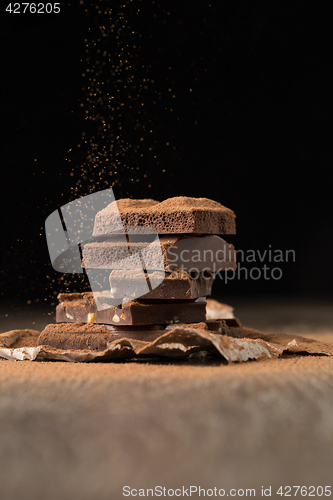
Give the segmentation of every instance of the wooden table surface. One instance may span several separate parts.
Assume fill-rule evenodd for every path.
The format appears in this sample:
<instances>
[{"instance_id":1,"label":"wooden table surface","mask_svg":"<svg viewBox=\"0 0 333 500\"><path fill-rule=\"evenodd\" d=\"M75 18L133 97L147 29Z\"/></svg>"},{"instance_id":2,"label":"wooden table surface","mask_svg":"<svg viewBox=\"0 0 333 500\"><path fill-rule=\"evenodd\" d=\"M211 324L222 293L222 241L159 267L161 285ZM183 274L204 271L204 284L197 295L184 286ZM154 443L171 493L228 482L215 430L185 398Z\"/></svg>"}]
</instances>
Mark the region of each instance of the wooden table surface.
<instances>
[{"instance_id":1,"label":"wooden table surface","mask_svg":"<svg viewBox=\"0 0 333 500\"><path fill-rule=\"evenodd\" d=\"M333 484L333 357L315 356L291 357L284 359L226 365L220 363L172 362L75 364L62 362L19 362L0 360L0 463L1 499L123 499L122 486L139 489L160 486L175 488L194 486L205 488L224 488L227 496L231 488L256 489L256 498L261 497L261 487L272 487L272 498L281 498L276 492L280 485L328 486ZM240 301L235 312L246 326L280 332L291 331L333 343L333 319L330 304L299 302ZM18 315L6 318L3 326L31 327L29 314L24 325L18 324L25 317ZM50 320L36 313L35 327Z\"/></svg>"}]
</instances>

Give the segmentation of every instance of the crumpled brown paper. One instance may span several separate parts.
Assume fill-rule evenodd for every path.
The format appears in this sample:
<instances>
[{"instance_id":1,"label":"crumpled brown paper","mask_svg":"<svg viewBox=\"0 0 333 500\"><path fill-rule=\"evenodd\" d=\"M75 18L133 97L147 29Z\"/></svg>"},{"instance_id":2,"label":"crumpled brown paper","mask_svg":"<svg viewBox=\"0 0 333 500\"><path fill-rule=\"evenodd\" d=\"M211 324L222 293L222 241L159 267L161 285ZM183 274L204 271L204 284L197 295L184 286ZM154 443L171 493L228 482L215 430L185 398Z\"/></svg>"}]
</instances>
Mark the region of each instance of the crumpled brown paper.
<instances>
[{"instance_id":1,"label":"crumpled brown paper","mask_svg":"<svg viewBox=\"0 0 333 500\"><path fill-rule=\"evenodd\" d=\"M261 332L253 329L243 327L244 336L250 339L256 339L260 338L268 344L273 345L283 350L283 354L316 355L333 355L333 344L328 344L324 342L296 335L282 333L278 334Z\"/></svg>"},{"instance_id":2,"label":"crumpled brown paper","mask_svg":"<svg viewBox=\"0 0 333 500\"><path fill-rule=\"evenodd\" d=\"M244 338L240 339L212 333L208 331L175 326L173 329L151 342L146 342L130 339L118 339L111 342L106 350L100 352L84 350L62 350L44 346L37 346L39 332L35 330L15 330L0 334L0 357L12 360L59 360L76 362L103 361L113 361L138 358L164 357L182 359L193 357L220 356L227 362L239 362L280 357L287 354L333 355L333 345L297 336L282 334L269 334L243 327Z\"/></svg>"}]
</instances>

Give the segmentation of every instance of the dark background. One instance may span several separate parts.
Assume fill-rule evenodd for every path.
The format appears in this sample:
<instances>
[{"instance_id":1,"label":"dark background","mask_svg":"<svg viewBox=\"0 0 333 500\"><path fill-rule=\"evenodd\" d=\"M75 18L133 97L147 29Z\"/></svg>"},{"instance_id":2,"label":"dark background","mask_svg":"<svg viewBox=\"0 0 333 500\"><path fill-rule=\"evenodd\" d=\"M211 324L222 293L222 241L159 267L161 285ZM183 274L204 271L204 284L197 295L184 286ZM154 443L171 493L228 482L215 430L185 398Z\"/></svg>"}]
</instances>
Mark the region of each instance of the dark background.
<instances>
[{"instance_id":1,"label":"dark background","mask_svg":"<svg viewBox=\"0 0 333 500\"><path fill-rule=\"evenodd\" d=\"M114 176L111 171L104 175L105 182L114 182L115 197L152 198L159 200L181 195L211 198L234 210L237 216L237 235L226 237L227 241L242 249L295 249L297 261L282 264L283 276L281 280L234 280L226 285L215 283L216 293L250 296L285 294L292 296L323 296L331 293L332 265L330 154L331 118L327 105L331 89L329 78L331 62L328 50L331 25L328 2L321 2L320 7L298 2L286 6L279 2L251 2L246 6L237 2L206 1L192 2L170 0L160 3L135 1L126 9L130 22L142 35L135 59L136 68L150 65L150 78L154 79L154 95L144 95L145 113L153 125L151 141L159 163L149 154L127 158L139 169L133 182L127 168ZM66 288L59 275L50 267L44 231L44 221L51 212L73 199L71 188L77 180L70 176L71 167L66 159L68 149L73 148L72 161L79 177L84 151L77 146L85 129L90 134L80 102L84 100L82 73L85 69L84 38L96 34L99 22L110 23L110 18L98 15L92 7L87 14L77 1L77 5L61 3L61 15L15 15L2 12L2 100L3 118L1 183L2 221L1 272L1 293L3 298L17 298L24 301L43 301L62 289L73 290L78 278L70 277ZM129 115L126 130L132 130L133 124ZM142 149L147 151L150 145L148 136ZM110 36L108 49L112 52L114 41ZM151 103L156 95L161 96L157 104ZM84 185L78 195L85 195ZM117 7L123 3L111 2ZM248 265L262 267L261 263Z\"/></svg>"}]
</instances>

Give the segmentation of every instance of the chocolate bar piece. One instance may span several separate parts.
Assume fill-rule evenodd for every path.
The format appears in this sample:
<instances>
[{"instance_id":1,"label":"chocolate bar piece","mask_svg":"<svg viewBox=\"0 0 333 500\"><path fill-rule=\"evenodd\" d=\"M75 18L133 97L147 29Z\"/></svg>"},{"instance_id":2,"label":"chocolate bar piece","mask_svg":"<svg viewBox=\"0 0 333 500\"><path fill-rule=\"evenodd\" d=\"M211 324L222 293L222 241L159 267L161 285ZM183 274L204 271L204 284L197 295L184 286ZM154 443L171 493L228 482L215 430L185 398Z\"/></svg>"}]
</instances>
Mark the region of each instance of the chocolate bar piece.
<instances>
[{"instance_id":1,"label":"chocolate bar piece","mask_svg":"<svg viewBox=\"0 0 333 500\"><path fill-rule=\"evenodd\" d=\"M102 351L107 348L107 344L117 339L126 338L149 342L153 341L158 337L176 327L193 328L206 330L216 334L227 335L238 338L243 337L241 324L235 319L233 320L213 320L197 323L170 325L118 326L75 323L66 323L50 324L45 327L38 339L38 345L46 345L56 348L65 350L69 349L74 350L79 350L86 349L98 351Z\"/></svg>"},{"instance_id":2,"label":"chocolate bar piece","mask_svg":"<svg viewBox=\"0 0 333 500\"><path fill-rule=\"evenodd\" d=\"M116 339L125 338L148 341L152 341L164 333L165 325L126 326L118 327L102 324L64 323L47 325L39 337L38 341L38 345L48 345L60 349L87 349L100 351L106 349L108 343Z\"/></svg>"},{"instance_id":3,"label":"chocolate bar piece","mask_svg":"<svg viewBox=\"0 0 333 500\"><path fill-rule=\"evenodd\" d=\"M163 271L154 271L149 274L145 273L145 278L151 286L152 290L145 294L141 295L140 299L195 299L199 297L205 297L211 294L211 290L214 279L213 273L203 273L196 279L191 279L186 271L177 270L172 273L166 273ZM113 270L110 275L110 294L111 298L124 298L130 300L138 296L142 287L142 272L134 270L130 271L126 270ZM158 286L153 286L156 282Z\"/></svg>"},{"instance_id":4,"label":"chocolate bar piece","mask_svg":"<svg viewBox=\"0 0 333 500\"><path fill-rule=\"evenodd\" d=\"M92 293L87 292L80 294L60 294L59 298L60 302L56 309L56 320L59 324L63 322L98 323L113 325L142 325L182 323L204 321L206 317L206 301L203 299L178 301L172 300L151 300L149 303L142 300L130 301L118 306L110 307L112 303L112 299L104 296L98 300L99 311L97 307Z\"/></svg>"},{"instance_id":5,"label":"chocolate bar piece","mask_svg":"<svg viewBox=\"0 0 333 500\"><path fill-rule=\"evenodd\" d=\"M115 201L96 214L93 235L95 236L108 235L123 232L123 228L119 227L119 213L123 224L128 233L136 233L144 227L154 229L160 234L184 233L207 234L235 234L235 215L233 211L214 201L206 198L176 197L159 202L148 199L139 200L123 199Z\"/></svg>"},{"instance_id":6,"label":"chocolate bar piece","mask_svg":"<svg viewBox=\"0 0 333 500\"><path fill-rule=\"evenodd\" d=\"M234 246L226 243L223 239L216 235L202 236L161 236L158 240L148 244L143 241L134 241L130 243L131 256L129 256L129 249L128 245L114 239L108 239L104 241L97 241L83 245L82 251L83 255L84 267L88 268L119 269L138 269L163 270L167 272L172 272L176 269L187 271L198 275L201 271L217 272L221 270L236 268Z\"/></svg>"}]
</instances>

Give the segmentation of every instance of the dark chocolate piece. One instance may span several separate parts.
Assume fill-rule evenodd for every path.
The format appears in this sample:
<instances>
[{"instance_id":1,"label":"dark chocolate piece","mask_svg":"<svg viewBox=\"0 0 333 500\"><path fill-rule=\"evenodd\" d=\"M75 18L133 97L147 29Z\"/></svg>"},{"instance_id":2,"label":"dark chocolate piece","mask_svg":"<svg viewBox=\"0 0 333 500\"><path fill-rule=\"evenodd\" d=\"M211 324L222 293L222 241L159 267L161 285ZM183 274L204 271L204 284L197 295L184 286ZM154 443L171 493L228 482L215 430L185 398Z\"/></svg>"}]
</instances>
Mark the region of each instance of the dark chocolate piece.
<instances>
[{"instance_id":1,"label":"dark chocolate piece","mask_svg":"<svg viewBox=\"0 0 333 500\"><path fill-rule=\"evenodd\" d=\"M60 303L56 309L56 321L60 323L64 322L99 323L113 325L142 325L182 323L204 321L206 317L206 301L203 299L178 301L172 300L150 300L149 302L139 301L129 301L122 305L111 307L112 299L102 295L98 302L103 309L98 310L92 293L87 293L78 294L60 294Z\"/></svg>"},{"instance_id":2,"label":"dark chocolate piece","mask_svg":"<svg viewBox=\"0 0 333 500\"><path fill-rule=\"evenodd\" d=\"M186 271L178 271L171 273L166 273L163 271L154 271L149 274L145 273L146 280L149 280L152 290L145 294L141 295L140 299L195 299L199 297L205 297L211 294L211 290L214 279L213 273L203 273L196 279L191 279ZM130 299L138 296L142 287L142 272L134 270L129 271L125 270L113 270L110 275L110 296L115 299L118 298L125 298ZM155 287L154 283L161 284ZM161 279L164 280L160 283Z\"/></svg>"},{"instance_id":3,"label":"dark chocolate piece","mask_svg":"<svg viewBox=\"0 0 333 500\"><path fill-rule=\"evenodd\" d=\"M98 351L102 351L107 348L107 344L115 340L124 338L149 342L153 341L158 337L176 327L191 328L206 330L216 334L229 336L238 338L242 338L242 328L238 320L234 320L233 325L228 324L232 320L212 320L198 323L167 325L124 326L116 327L104 324L60 323L47 325L39 337L38 341L38 345L47 345L59 349L81 350L85 349Z\"/></svg>"},{"instance_id":4,"label":"dark chocolate piece","mask_svg":"<svg viewBox=\"0 0 333 500\"><path fill-rule=\"evenodd\" d=\"M160 234L184 233L205 234L235 234L235 215L233 211L214 201L206 198L176 197L167 199L162 202L146 199L141 200L123 199L115 201L96 214L93 236L111 235L122 231L118 223L118 210L124 225L128 233L135 233L145 227L153 228ZM116 210L115 203L118 209Z\"/></svg>"},{"instance_id":5,"label":"dark chocolate piece","mask_svg":"<svg viewBox=\"0 0 333 500\"><path fill-rule=\"evenodd\" d=\"M129 257L128 245L110 238L104 241L97 241L83 245L83 259L85 268L122 269L127 270L144 268L148 270L164 270L168 273L178 269L190 272L196 278L201 271L216 272L227 269L236 269L234 246L226 243L223 239L216 235L202 236L180 236L162 236L156 241L148 245L146 242L132 241L130 247L132 255Z\"/></svg>"}]
</instances>

